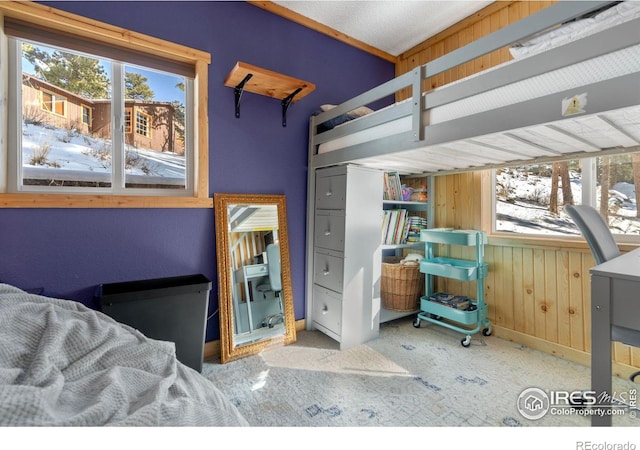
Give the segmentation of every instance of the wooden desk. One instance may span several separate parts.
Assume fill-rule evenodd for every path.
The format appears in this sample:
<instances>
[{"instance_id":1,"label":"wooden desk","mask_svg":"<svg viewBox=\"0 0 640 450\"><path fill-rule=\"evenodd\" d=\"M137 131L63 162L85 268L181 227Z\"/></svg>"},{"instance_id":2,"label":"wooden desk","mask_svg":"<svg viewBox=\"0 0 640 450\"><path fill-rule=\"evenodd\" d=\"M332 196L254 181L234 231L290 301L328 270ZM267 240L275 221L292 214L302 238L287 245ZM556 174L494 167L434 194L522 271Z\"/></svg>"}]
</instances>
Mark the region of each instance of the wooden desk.
<instances>
[{"instance_id":1,"label":"wooden desk","mask_svg":"<svg viewBox=\"0 0 640 450\"><path fill-rule=\"evenodd\" d=\"M612 326L618 326L637 331L634 344L640 345L640 248L596 266L591 269L591 334L592 338L591 349L591 388L600 397L601 393L605 393L610 397L612 389ZM592 426L611 426L612 422L610 415L600 415L594 414L592 418ZM606 414L611 397L604 402L600 402L601 409Z\"/></svg>"}]
</instances>

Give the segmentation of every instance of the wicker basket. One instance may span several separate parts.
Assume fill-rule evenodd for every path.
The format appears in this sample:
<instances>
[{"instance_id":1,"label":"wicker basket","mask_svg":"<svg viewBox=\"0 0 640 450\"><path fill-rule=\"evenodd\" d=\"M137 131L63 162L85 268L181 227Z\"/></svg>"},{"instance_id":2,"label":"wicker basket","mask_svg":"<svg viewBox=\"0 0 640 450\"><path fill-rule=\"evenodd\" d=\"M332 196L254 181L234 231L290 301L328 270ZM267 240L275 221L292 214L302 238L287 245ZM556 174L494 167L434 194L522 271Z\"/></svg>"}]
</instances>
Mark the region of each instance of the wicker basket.
<instances>
[{"instance_id":1,"label":"wicker basket","mask_svg":"<svg viewBox=\"0 0 640 450\"><path fill-rule=\"evenodd\" d=\"M382 263L381 299L384 308L390 310L403 312L408 311L413 311L419 309L420 295L424 286L424 274L419 271L419 265L401 263L401 257L386 257Z\"/></svg>"}]
</instances>

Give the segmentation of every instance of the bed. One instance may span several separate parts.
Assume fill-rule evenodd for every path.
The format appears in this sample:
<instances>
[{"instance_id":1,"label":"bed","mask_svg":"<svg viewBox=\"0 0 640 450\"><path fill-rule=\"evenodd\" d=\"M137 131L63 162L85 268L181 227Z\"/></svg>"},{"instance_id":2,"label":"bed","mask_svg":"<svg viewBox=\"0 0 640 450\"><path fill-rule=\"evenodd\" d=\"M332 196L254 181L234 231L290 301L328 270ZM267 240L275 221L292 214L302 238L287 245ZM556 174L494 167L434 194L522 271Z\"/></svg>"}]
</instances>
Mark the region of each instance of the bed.
<instances>
[{"instance_id":1,"label":"bed","mask_svg":"<svg viewBox=\"0 0 640 450\"><path fill-rule=\"evenodd\" d=\"M309 166L314 169L341 164L353 164L405 174L435 175L565 159L590 153L597 154L638 150L640 137L640 2L591 2L559 2L533 15L430 62L311 118L310 125ZM423 80L506 46L510 46L514 60L433 90L425 90ZM356 118L349 116L350 112L387 98L408 87L413 91L410 98ZM334 127L323 126L333 121L344 122ZM344 117L355 118L345 122Z\"/></svg>"},{"instance_id":2,"label":"bed","mask_svg":"<svg viewBox=\"0 0 640 450\"><path fill-rule=\"evenodd\" d=\"M217 426L244 426L248 424L238 411L212 383L197 372L176 360L174 343L149 339L139 332L81 304L70 300L55 299L29 293L10 285L0 283L0 416L0 426Z\"/></svg>"}]
</instances>

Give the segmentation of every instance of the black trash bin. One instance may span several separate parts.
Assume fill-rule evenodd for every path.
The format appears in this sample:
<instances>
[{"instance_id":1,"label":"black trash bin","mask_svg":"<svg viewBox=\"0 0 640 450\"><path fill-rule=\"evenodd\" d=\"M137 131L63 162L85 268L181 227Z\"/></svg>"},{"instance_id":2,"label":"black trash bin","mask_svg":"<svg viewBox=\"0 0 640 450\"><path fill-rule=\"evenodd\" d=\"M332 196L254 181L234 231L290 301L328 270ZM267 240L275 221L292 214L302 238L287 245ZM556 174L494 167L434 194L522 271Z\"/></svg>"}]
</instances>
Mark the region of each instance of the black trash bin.
<instances>
[{"instance_id":1,"label":"black trash bin","mask_svg":"<svg viewBox=\"0 0 640 450\"><path fill-rule=\"evenodd\" d=\"M177 360L201 373L202 369L209 293L211 289L211 281L202 274L191 275L98 285L97 295L103 312L118 321L137 329L148 337L175 343Z\"/></svg>"}]
</instances>

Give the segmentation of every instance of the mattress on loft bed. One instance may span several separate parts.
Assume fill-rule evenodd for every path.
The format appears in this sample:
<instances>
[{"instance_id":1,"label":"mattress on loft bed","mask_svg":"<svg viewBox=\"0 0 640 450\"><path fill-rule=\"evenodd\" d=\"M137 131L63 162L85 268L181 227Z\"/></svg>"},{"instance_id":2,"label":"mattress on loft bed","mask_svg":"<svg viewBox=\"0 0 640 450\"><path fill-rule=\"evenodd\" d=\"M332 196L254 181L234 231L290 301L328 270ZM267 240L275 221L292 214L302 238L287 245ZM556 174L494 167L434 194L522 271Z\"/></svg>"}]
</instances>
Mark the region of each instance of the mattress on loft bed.
<instances>
[{"instance_id":1,"label":"mattress on loft bed","mask_svg":"<svg viewBox=\"0 0 640 450\"><path fill-rule=\"evenodd\" d=\"M469 97L423 111L423 125L428 126L471 115L488 111L570 89L579 87L633 73L640 72L640 44L624 49L503 86ZM640 2L624 2L596 16L606 19L600 23L591 19L582 19L586 24L585 30L579 30L575 22L571 23L572 33L562 33L557 29L549 33L553 38L548 45L541 36L537 38L533 45L519 46L519 53L520 59L510 61L438 88L442 89L515 63L525 58L628 21L640 16ZM412 127L412 116L408 113L406 116L319 144L317 153L321 154L411 131ZM410 98L386 107L373 113L385 110L412 100ZM357 122L361 117L347 123Z\"/></svg>"},{"instance_id":2,"label":"mattress on loft bed","mask_svg":"<svg viewBox=\"0 0 640 450\"><path fill-rule=\"evenodd\" d=\"M634 73L640 72L640 44L619 51L517 82L470 97L423 111L425 126L432 125L514 104L543 96ZM412 115L407 115L398 119L369 128L320 144L318 150L320 154L406 132L412 130ZM400 103L396 103L380 110L394 107ZM363 119L359 118L348 123Z\"/></svg>"}]
</instances>

